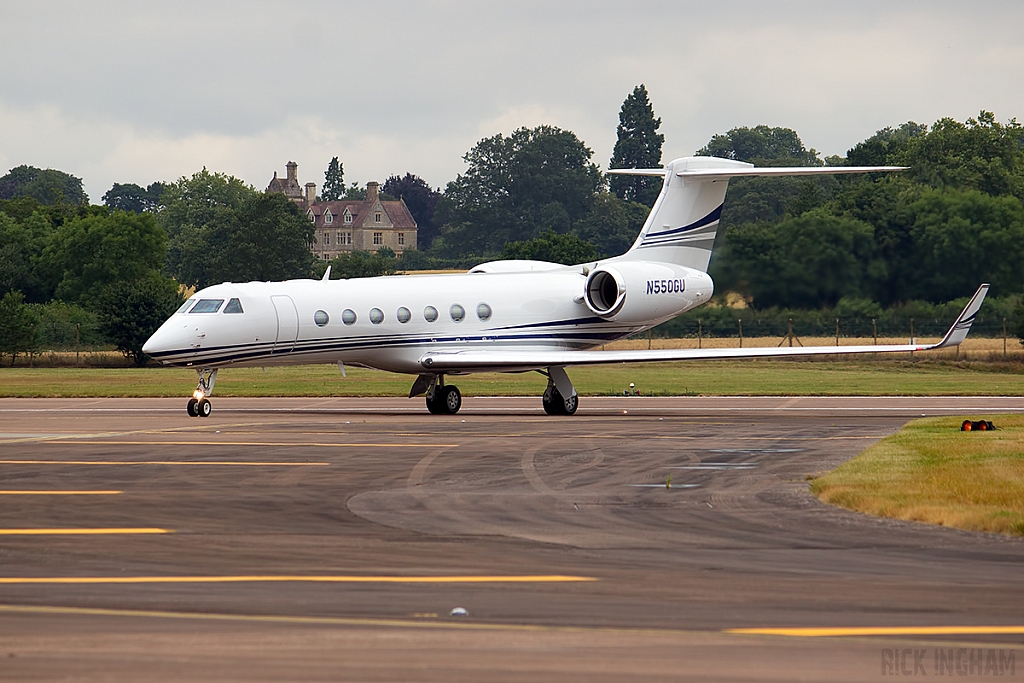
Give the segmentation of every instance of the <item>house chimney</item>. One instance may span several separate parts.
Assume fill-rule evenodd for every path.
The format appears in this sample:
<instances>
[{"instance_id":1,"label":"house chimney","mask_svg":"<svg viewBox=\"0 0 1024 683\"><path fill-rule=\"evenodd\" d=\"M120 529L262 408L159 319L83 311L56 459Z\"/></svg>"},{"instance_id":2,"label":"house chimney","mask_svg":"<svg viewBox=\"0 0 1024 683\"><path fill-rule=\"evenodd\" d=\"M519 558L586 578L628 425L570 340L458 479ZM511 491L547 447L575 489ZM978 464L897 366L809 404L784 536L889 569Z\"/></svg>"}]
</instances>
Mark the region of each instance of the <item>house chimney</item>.
<instances>
[{"instance_id":1,"label":"house chimney","mask_svg":"<svg viewBox=\"0 0 1024 683\"><path fill-rule=\"evenodd\" d=\"M292 181L297 181L297 163L293 161L289 161L286 165L287 173L287 180Z\"/></svg>"},{"instance_id":2,"label":"house chimney","mask_svg":"<svg viewBox=\"0 0 1024 683\"><path fill-rule=\"evenodd\" d=\"M315 201L316 197L316 184L311 182L305 183L305 199L307 207L312 205Z\"/></svg>"},{"instance_id":3,"label":"house chimney","mask_svg":"<svg viewBox=\"0 0 1024 683\"><path fill-rule=\"evenodd\" d=\"M379 197L379 183L376 181L371 181L367 183L367 201L377 201Z\"/></svg>"}]
</instances>

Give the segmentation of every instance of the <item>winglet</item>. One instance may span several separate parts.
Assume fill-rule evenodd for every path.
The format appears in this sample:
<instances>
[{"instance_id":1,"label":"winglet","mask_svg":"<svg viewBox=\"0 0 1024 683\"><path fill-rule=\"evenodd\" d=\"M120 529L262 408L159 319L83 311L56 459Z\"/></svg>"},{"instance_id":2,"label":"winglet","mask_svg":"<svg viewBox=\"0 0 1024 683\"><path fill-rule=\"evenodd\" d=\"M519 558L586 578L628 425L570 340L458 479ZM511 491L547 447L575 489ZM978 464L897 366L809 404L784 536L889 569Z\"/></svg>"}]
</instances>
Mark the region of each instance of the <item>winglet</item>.
<instances>
[{"instance_id":1,"label":"winglet","mask_svg":"<svg viewBox=\"0 0 1024 683\"><path fill-rule=\"evenodd\" d=\"M927 348L935 349L959 345L965 340L989 289L990 285L986 283L981 285L957 319L940 342Z\"/></svg>"},{"instance_id":2,"label":"winglet","mask_svg":"<svg viewBox=\"0 0 1024 683\"><path fill-rule=\"evenodd\" d=\"M322 281L326 281L330 280L331 271L331 267L329 264L322 278Z\"/></svg>"}]
</instances>

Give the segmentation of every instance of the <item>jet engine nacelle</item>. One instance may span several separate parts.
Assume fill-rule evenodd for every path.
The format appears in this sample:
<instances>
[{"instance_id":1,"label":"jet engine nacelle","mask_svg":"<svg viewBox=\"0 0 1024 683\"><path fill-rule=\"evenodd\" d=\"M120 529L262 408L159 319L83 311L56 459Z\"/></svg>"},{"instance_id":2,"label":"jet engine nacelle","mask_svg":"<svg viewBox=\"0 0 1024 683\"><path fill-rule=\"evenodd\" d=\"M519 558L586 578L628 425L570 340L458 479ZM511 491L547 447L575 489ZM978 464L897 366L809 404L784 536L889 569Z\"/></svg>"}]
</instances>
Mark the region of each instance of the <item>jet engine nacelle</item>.
<instances>
[{"instance_id":1,"label":"jet engine nacelle","mask_svg":"<svg viewBox=\"0 0 1024 683\"><path fill-rule=\"evenodd\" d=\"M584 300L589 309L598 316L618 322L641 323L670 318L709 300L713 292L713 282L707 273L675 264L639 261L622 261L599 266L590 272L585 285Z\"/></svg>"}]
</instances>

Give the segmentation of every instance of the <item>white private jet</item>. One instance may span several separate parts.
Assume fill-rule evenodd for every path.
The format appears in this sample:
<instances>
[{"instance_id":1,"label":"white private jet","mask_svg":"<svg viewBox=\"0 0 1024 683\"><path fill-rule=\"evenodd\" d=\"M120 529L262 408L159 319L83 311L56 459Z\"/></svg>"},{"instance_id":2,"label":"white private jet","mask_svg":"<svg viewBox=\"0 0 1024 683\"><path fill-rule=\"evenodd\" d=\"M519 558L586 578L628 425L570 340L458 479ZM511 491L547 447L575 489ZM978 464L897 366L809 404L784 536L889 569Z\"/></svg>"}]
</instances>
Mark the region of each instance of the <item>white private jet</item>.
<instances>
[{"instance_id":1,"label":"white private jet","mask_svg":"<svg viewBox=\"0 0 1024 683\"><path fill-rule=\"evenodd\" d=\"M549 415L574 415L580 402L565 367L588 364L921 351L959 345L965 338L989 288L983 284L939 344L602 351L593 348L648 329L710 300L714 286L707 272L729 179L736 177L832 174L897 171L902 167L830 167L758 168L746 163L711 157L678 158L662 169L622 169L609 172L664 177L662 190L633 246L624 255L573 266L537 261L509 260L484 263L463 274L428 275L340 280L302 280L218 284L197 292L150 337L142 351L166 365L195 367L200 381L186 408L192 416L208 416L218 367L337 363L343 373L345 364L416 375L409 397L425 394L430 413L455 415L463 402L457 387L444 381L447 376L481 372L539 372L549 378L541 403Z\"/></svg>"}]
</instances>

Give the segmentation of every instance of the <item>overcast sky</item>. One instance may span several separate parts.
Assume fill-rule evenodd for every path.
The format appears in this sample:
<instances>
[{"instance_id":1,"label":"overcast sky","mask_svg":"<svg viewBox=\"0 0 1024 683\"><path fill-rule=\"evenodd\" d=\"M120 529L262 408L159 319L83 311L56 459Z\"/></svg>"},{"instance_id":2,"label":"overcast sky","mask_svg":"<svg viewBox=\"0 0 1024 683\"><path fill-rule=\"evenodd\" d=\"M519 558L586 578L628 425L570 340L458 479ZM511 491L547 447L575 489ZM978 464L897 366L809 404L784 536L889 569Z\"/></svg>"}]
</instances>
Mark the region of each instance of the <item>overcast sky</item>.
<instances>
[{"instance_id":1,"label":"overcast sky","mask_svg":"<svg viewBox=\"0 0 1024 683\"><path fill-rule=\"evenodd\" d=\"M96 204L112 183L169 180L206 168L235 175L261 188L291 159L299 164L299 181L321 183L331 156L342 159L347 181L382 180L409 171L440 187L466 168L461 156L481 138L547 123L573 131L593 149L595 162L608 167L620 105L635 85L645 82L666 137L664 160L691 154L716 133L759 124L790 127L821 154L840 154L878 129L910 120L929 124L946 115L961 120L987 108L1001 121L1024 116L1024 2L709 2L295 2L55 3L0 0L0 174L19 164L61 169L83 178L89 196Z\"/></svg>"}]
</instances>

